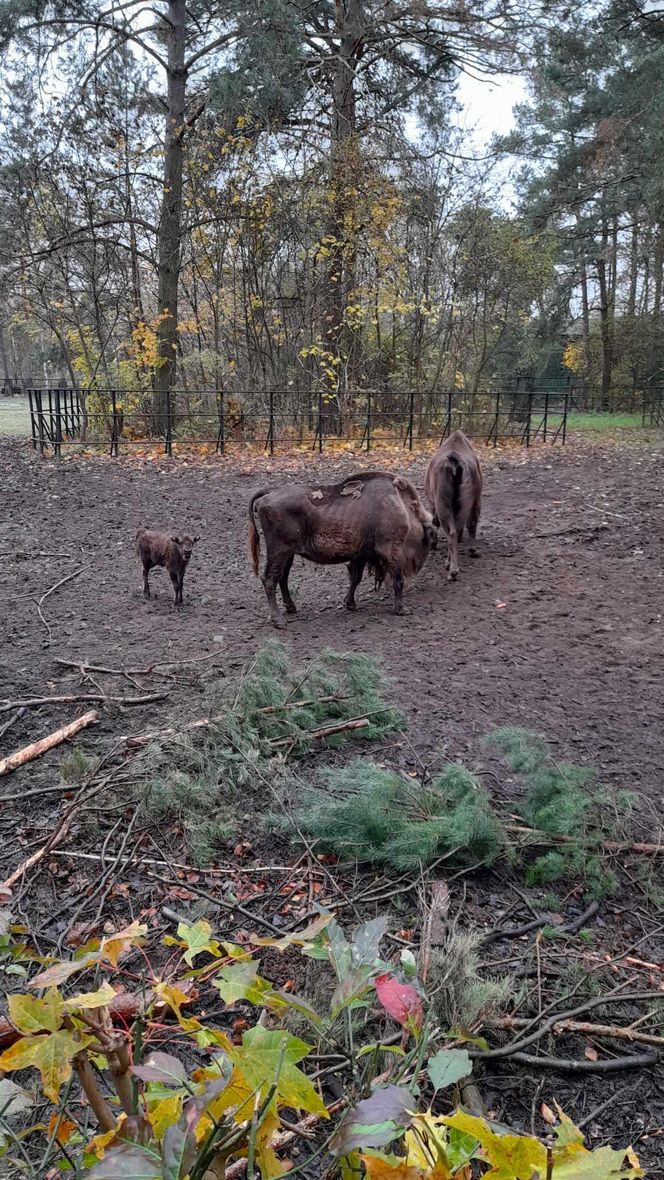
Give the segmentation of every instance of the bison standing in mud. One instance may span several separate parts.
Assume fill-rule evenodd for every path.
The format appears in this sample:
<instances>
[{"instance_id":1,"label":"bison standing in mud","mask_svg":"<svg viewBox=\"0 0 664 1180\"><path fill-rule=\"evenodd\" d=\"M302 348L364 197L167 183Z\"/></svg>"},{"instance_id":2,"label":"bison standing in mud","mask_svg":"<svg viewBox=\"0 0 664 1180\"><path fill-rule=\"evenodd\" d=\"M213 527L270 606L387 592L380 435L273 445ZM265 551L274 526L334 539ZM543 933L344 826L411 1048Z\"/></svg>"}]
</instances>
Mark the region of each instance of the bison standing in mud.
<instances>
[{"instance_id":1,"label":"bison standing in mud","mask_svg":"<svg viewBox=\"0 0 664 1180\"><path fill-rule=\"evenodd\" d=\"M258 576L260 540L255 517L259 520L266 543L266 564L262 580L268 601L271 621L280 629L286 624L277 604L276 589L279 585L286 613L296 613L288 586L288 577L296 554L321 565L348 563L350 583L345 602L347 609L356 610L355 592L367 565L380 585L389 574L393 583L396 614L404 614L403 599L404 578L420 571L430 549L435 547L437 536L430 513L423 506L413 485L406 479L376 470L352 476L338 483L307 486L295 485L257 491L250 501L248 540L254 573Z\"/></svg>"},{"instance_id":2,"label":"bison standing in mud","mask_svg":"<svg viewBox=\"0 0 664 1180\"><path fill-rule=\"evenodd\" d=\"M456 580L459 572L458 557L458 542L462 539L464 528L468 529L470 556L478 557L475 545L476 532L481 510L482 476L479 460L470 442L462 431L457 430L439 447L429 461L425 474L425 495L434 512L434 523L443 527L448 539L448 554L446 564L448 571L448 580Z\"/></svg>"}]
</instances>

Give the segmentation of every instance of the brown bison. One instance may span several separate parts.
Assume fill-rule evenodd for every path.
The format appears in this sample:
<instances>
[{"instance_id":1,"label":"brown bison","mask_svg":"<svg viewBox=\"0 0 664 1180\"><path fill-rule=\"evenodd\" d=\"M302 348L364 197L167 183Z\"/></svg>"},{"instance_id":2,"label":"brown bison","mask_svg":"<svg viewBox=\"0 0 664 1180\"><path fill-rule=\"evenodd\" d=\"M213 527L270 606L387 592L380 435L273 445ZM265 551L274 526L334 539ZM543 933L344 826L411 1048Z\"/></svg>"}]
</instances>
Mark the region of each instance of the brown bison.
<instances>
[{"instance_id":1,"label":"brown bison","mask_svg":"<svg viewBox=\"0 0 664 1180\"><path fill-rule=\"evenodd\" d=\"M433 510L434 524L442 526L448 538L448 553L446 563L448 571L448 580L456 580L459 572L458 557L458 542L462 539L464 528L468 529L470 557L478 557L475 545L476 532L481 510L482 474L478 458L471 444L462 431L457 430L439 447L429 461L425 474L425 495Z\"/></svg>"},{"instance_id":2,"label":"brown bison","mask_svg":"<svg viewBox=\"0 0 664 1180\"><path fill-rule=\"evenodd\" d=\"M268 601L271 621L280 629L286 624L277 604L276 589L279 585L286 613L296 613L296 608L289 591L288 580L294 557L298 555L319 564L348 564L350 583L345 602L347 609L356 610L355 592L367 565L380 585L388 574L393 583L396 614L404 614L403 599L404 578L418 573L437 538L431 515L423 506L413 485L405 479L380 471L369 471L334 484L305 486L295 485L257 491L250 500L248 540L254 574L259 572L260 540L255 517L259 519L266 545L266 563L262 579Z\"/></svg>"},{"instance_id":3,"label":"brown bison","mask_svg":"<svg viewBox=\"0 0 664 1180\"><path fill-rule=\"evenodd\" d=\"M143 567L143 593L145 597L150 598L148 577L150 570L155 566L165 567L169 573L174 592L174 605L180 605L183 601L183 584L184 574L191 558L193 546L201 538L184 534L181 536L140 528L136 537L136 548Z\"/></svg>"}]
</instances>

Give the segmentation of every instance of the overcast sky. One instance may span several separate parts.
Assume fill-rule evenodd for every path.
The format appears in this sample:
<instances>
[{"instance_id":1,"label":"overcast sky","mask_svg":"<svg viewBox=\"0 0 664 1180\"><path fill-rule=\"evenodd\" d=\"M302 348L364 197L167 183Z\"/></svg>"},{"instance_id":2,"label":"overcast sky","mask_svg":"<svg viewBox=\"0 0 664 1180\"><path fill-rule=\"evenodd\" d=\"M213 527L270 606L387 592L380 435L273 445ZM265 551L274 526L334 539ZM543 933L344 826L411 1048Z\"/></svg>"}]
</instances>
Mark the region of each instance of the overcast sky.
<instances>
[{"instance_id":1,"label":"overcast sky","mask_svg":"<svg viewBox=\"0 0 664 1180\"><path fill-rule=\"evenodd\" d=\"M498 75L485 79L475 79L463 73L460 80L457 97L464 106L464 111L460 118L462 125L473 133L474 145L477 149L484 149L493 135L506 133L512 127L512 107L526 97L526 84L524 79L515 75Z\"/></svg>"}]
</instances>

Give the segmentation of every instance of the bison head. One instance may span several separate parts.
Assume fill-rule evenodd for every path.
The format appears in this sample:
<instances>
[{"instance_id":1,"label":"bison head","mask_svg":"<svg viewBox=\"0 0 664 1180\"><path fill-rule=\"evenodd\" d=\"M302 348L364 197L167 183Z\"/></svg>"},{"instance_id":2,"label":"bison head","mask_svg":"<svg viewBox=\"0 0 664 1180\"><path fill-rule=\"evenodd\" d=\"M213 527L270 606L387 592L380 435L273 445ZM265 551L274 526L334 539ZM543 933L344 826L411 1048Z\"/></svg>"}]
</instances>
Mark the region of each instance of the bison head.
<instances>
[{"instance_id":1,"label":"bison head","mask_svg":"<svg viewBox=\"0 0 664 1180\"><path fill-rule=\"evenodd\" d=\"M194 544L201 538L198 536L183 535L182 537L174 536L170 539L177 545L185 564L188 564L191 558Z\"/></svg>"}]
</instances>

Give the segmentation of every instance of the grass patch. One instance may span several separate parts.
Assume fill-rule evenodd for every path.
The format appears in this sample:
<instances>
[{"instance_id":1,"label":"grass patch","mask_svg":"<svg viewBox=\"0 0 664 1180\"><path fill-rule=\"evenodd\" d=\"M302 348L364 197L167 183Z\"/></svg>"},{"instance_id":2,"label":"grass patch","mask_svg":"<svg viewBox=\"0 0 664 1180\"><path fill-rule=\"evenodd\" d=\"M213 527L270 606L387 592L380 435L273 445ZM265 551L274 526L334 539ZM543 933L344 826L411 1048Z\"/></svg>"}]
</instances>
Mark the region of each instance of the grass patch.
<instances>
[{"instance_id":1,"label":"grass patch","mask_svg":"<svg viewBox=\"0 0 664 1180\"><path fill-rule=\"evenodd\" d=\"M642 428L642 417L641 412L622 412L618 413L598 412L581 412L568 414L568 430L574 430L586 432L608 432L626 429Z\"/></svg>"}]
</instances>

